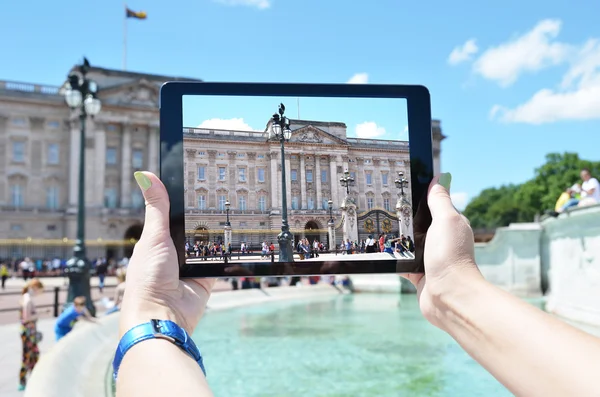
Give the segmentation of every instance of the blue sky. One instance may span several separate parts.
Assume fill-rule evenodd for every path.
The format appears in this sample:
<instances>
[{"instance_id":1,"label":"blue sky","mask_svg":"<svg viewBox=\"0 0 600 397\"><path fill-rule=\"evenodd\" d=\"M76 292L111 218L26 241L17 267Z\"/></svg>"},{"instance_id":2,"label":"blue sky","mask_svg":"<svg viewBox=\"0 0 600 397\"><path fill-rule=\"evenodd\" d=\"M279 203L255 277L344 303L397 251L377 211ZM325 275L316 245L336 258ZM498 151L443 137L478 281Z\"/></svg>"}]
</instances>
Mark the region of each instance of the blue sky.
<instances>
[{"instance_id":1,"label":"blue sky","mask_svg":"<svg viewBox=\"0 0 600 397\"><path fill-rule=\"evenodd\" d=\"M574 151L588 159L597 160L600 146L600 32L597 20L600 10L599 2L519 1L402 2L397 0L362 1L276 0L203 0L185 1L131 0L128 7L149 13L146 21L128 20L128 70L200 78L209 81L293 82L344 83L353 78L358 83L424 84L431 90L433 116L441 120L443 131L448 137L442 148L442 169L453 173L452 192L459 206L486 187L528 180L547 152ZM86 55L94 65L112 68L122 68L123 14L122 1L85 2L70 0L55 2L32 0L3 4L0 34L4 39L0 79L60 85L68 69Z\"/></svg>"},{"instance_id":2,"label":"blue sky","mask_svg":"<svg viewBox=\"0 0 600 397\"><path fill-rule=\"evenodd\" d=\"M343 122L347 127L347 135L352 137L382 139L408 140L408 124L406 99L374 98L358 98L280 97L240 96L236 97L220 96L185 96L183 100L183 126L188 127L195 127L257 131L263 131L271 116L278 111L278 104L284 103L286 117L307 120Z\"/></svg>"}]
</instances>

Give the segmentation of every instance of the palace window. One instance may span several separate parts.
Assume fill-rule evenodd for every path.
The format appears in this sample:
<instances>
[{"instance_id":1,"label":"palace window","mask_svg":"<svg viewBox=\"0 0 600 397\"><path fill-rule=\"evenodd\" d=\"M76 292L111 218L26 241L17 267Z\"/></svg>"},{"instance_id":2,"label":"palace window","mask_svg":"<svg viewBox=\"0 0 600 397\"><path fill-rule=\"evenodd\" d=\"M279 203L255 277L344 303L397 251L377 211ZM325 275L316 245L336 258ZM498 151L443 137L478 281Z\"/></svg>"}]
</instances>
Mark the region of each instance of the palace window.
<instances>
[{"instance_id":1,"label":"palace window","mask_svg":"<svg viewBox=\"0 0 600 397\"><path fill-rule=\"evenodd\" d=\"M264 154L258 154L257 157L259 159L264 159L265 155L264 157Z\"/></svg>"},{"instance_id":2,"label":"palace window","mask_svg":"<svg viewBox=\"0 0 600 397\"><path fill-rule=\"evenodd\" d=\"M368 210L369 210L373 209L374 205L374 201L372 197L368 197L367 200L367 206Z\"/></svg>"},{"instance_id":3,"label":"palace window","mask_svg":"<svg viewBox=\"0 0 600 397\"><path fill-rule=\"evenodd\" d=\"M198 172L197 179L202 181L205 180L205 166L198 166Z\"/></svg>"},{"instance_id":4,"label":"palace window","mask_svg":"<svg viewBox=\"0 0 600 397\"><path fill-rule=\"evenodd\" d=\"M322 209L328 209L329 207L328 203L328 199L327 198L323 198L322 201Z\"/></svg>"},{"instance_id":5,"label":"palace window","mask_svg":"<svg viewBox=\"0 0 600 397\"><path fill-rule=\"evenodd\" d=\"M238 168L239 180L241 182L246 182L246 169L244 168Z\"/></svg>"},{"instance_id":6,"label":"palace window","mask_svg":"<svg viewBox=\"0 0 600 397\"><path fill-rule=\"evenodd\" d=\"M104 204L106 208L116 208L117 206L117 189L115 188L106 188L104 194Z\"/></svg>"},{"instance_id":7,"label":"palace window","mask_svg":"<svg viewBox=\"0 0 600 397\"><path fill-rule=\"evenodd\" d=\"M327 181L327 170L321 170L321 181L322 183L326 183Z\"/></svg>"},{"instance_id":8,"label":"palace window","mask_svg":"<svg viewBox=\"0 0 600 397\"><path fill-rule=\"evenodd\" d=\"M313 181L313 171L311 170L306 170L306 181L310 183L314 182Z\"/></svg>"},{"instance_id":9,"label":"palace window","mask_svg":"<svg viewBox=\"0 0 600 397\"><path fill-rule=\"evenodd\" d=\"M350 176L354 179L355 182L356 180L356 172L350 172Z\"/></svg>"},{"instance_id":10,"label":"palace window","mask_svg":"<svg viewBox=\"0 0 600 397\"><path fill-rule=\"evenodd\" d=\"M106 164L109 165L116 165L117 163L117 149L113 147L108 147L106 150Z\"/></svg>"},{"instance_id":11,"label":"palace window","mask_svg":"<svg viewBox=\"0 0 600 397\"><path fill-rule=\"evenodd\" d=\"M59 206L59 190L57 186L51 186L47 188L46 193L46 207L50 209L57 209Z\"/></svg>"},{"instance_id":12,"label":"palace window","mask_svg":"<svg viewBox=\"0 0 600 397\"><path fill-rule=\"evenodd\" d=\"M369 164L373 161L369 159L365 159L364 163L367 164Z\"/></svg>"},{"instance_id":13,"label":"palace window","mask_svg":"<svg viewBox=\"0 0 600 397\"><path fill-rule=\"evenodd\" d=\"M55 129L60 127L60 122L58 121L48 121L46 124L48 128Z\"/></svg>"},{"instance_id":14,"label":"palace window","mask_svg":"<svg viewBox=\"0 0 600 397\"><path fill-rule=\"evenodd\" d=\"M263 168L258 168L257 171L257 178L258 182L265 182L265 169Z\"/></svg>"},{"instance_id":15,"label":"palace window","mask_svg":"<svg viewBox=\"0 0 600 397\"><path fill-rule=\"evenodd\" d=\"M54 165L59 164L60 152L60 147L58 143L49 143L47 149L47 163L51 165Z\"/></svg>"},{"instance_id":16,"label":"palace window","mask_svg":"<svg viewBox=\"0 0 600 397\"><path fill-rule=\"evenodd\" d=\"M297 196L292 196L292 209L294 210L298 210L299 208L299 197Z\"/></svg>"},{"instance_id":17,"label":"palace window","mask_svg":"<svg viewBox=\"0 0 600 397\"><path fill-rule=\"evenodd\" d=\"M308 209L313 210L314 208L314 201L313 197L308 197L307 202Z\"/></svg>"},{"instance_id":18,"label":"palace window","mask_svg":"<svg viewBox=\"0 0 600 397\"><path fill-rule=\"evenodd\" d=\"M197 205L198 209L203 210L207 209L206 208L206 196L204 195L198 195L197 198Z\"/></svg>"},{"instance_id":19,"label":"palace window","mask_svg":"<svg viewBox=\"0 0 600 397\"><path fill-rule=\"evenodd\" d=\"M12 124L14 125L21 126L25 126L27 123L26 119L22 117L17 117L19 118L13 118L12 120Z\"/></svg>"},{"instance_id":20,"label":"palace window","mask_svg":"<svg viewBox=\"0 0 600 397\"><path fill-rule=\"evenodd\" d=\"M14 162L18 162L20 163L25 162L25 142L22 141L12 142L12 158Z\"/></svg>"},{"instance_id":21,"label":"palace window","mask_svg":"<svg viewBox=\"0 0 600 397\"><path fill-rule=\"evenodd\" d=\"M222 211L224 211L226 208L225 204L227 200L227 196L225 195L219 195L218 200L218 209Z\"/></svg>"},{"instance_id":22,"label":"palace window","mask_svg":"<svg viewBox=\"0 0 600 397\"><path fill-rule=\"evenodd\" d=\"M13 184L10 189L11 193L11 205L14 207L22 207L24 204L24 200L23 187L22 185L17 183L18 184Z\"/></svg>"},{"instance_id":23,"label":"palace window","mask_svg":"<svg viewBox=\"0 0 600 397\"><path fill-rule=\"evenodd\" d=\"M390 199L388 198L384 198L383 201L384 209L388 211L390 211Z\"/></svg>"},{"instance_id":24,"label":"palace window","mask_svg":"<svg viewBox=\"0 0 600 397\"><path fill-rule=\"evenodd\" d=\"M388 173L382 173L382 184L385 186L389 185L388 184Z\"/></svg>"},{"instance_id":25,"label":"palace window","mask_svg":"<svg viewBox=\"0 0 600 397\"><path fill-rule=\"evenodd\" d=\"M366 173L365 174L366 180L366 184L369 185L373 184L372 183L372 173L368 172Z\"/></svg>"},{"instance_id":26,"label":"palace window","mask_svg":"<svg viewBox=\"0 0 600 397\"><path fill-rule=\"evenodd\" d=\"M132 153L132 165L134 169L139 169L143 168L143 151L140 149L134 149Z\"/></svg>"},{"instance_id":27,"label":"palace window","mask_svg":"<svg viewBox=\"0 0 600 397\"><path fill-rule=\"evenodd\" d=\"M265 197L264 195L259 197L258 205L258 209L261 211L266 211L266 195Z\"/></svg>"},{"instance_id":28,"label":"palace window","mask_svg":"<svg viewBox=\"0 0 600 397\"><path fill-rule=\"evenodd\" d=\"M242 195L241 194L238 198L238 209L242 211L245 211L247 208L247 200L246 196Z\"/></svg>"},{"instance_id":29,"label":"palace window","mask_svg":"<svg viewBox=\"0 0 600 397\"><path fill-rule=\"evenodd\" d=\"M139 189L135 189L132 193L131 201L132 203L132 207L136 209L140 209L144 207L144 199L142 194L140 190Z\"/></svg>"},{"instance_id":30,"label":"palace window","mask_svg":"<svg viewBox=\"0 0 600 397\"><path fill-rule=\"evenodd\" d=\"M297 170L293 169L291 171L291 180L293 181L297 181Z\"/></svg>"},{"instance_id":31,"label":"palace window","mask_svg":"<svg viewBox=\"0 0 600 397\"><path fill-rule=\"evenodd\" d=\"M198 154L200 156L205 156L206 154L207 153L203 151L199 151Z\"/></svg>"},{"instance_id":32,"label":"palace window","mask_svg":"<svg viewBox=\"0 0 600 397\"><path fill-rule=\"evenodd\" d=\"M244 158L245 156L245 154L244 153L241 153L237 154L237 157L240 158Z\"/></svg>"},{"instance_id":33,"label":"palace window","mask_svg":"<svg viewBox=\"0 0 600 397\"><path fill-rule=\"evenodd\" d=\"M224 181L226 177L226 168L224 167L219 167L218 170L218 176L220 181Z\"/></svg>"}]
</instances>

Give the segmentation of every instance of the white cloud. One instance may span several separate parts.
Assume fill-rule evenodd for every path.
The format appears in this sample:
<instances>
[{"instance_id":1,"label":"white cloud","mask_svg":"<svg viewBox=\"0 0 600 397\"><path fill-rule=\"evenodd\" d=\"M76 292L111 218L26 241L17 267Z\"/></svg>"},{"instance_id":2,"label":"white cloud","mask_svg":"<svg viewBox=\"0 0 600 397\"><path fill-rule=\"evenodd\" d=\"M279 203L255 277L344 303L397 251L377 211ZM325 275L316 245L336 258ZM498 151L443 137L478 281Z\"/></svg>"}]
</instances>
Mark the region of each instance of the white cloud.
<instances>
[{"instance_id":1,"label":"white cloud","mask_svg":"<svg viewBox=\"0 0 600 397\"><path fill-rule=\"evenodd\" d=\"M366 73L355 73L347 82L347 84L367 84L368 82L368 74Z\"/></svg>"},{"instance_id":2,"label":"white cloud","mask_svg":"<svg viewBox=\"0 0 600 397\"><path fill-rule=\"evenodd\" d=\"M213 0L215 2L230 6L246 6L255 7L259 9L268 9L271 5L271 0Z\"/></svg>"},{"instance_id":3,"label":"white cloud","mask_svg":"<svg viewBox=\"0 0 600 397\"><path fill-rule=\"evenodd\" d=\"M448 61L449 65L456 65L463 62L470 60L478 51L478 47L476 44L475 39L468 39L462 46L458 46L453 49L449 56Z\"/></svg>"},{"instance_id":4,"label":"white cloud","mask_svg":"<svg viewBox=\"0 0 600 397\"><path fill-rule=\"evenodd\" d=\"M218 129L225 130L248 131L256 131L250 126L244 122L243 118L221 119L216 118L203 121L197 128Z\"/></svg>"},{"instance_id":5,"label":"white cloud","mask_svg":"<svg viewBox=\"0 0 600 397\"><path fill-rule=\"evenodd\" d=\"M570 59L571 64L558 87L553 89L545 88L538 91L526 102L511 109L497 104L491 109L490 118L511 123L543 124L565 120L583 120L600 119L600 39L591 39L577 50Z\"/></svg>"},{"instance_id":6,"label":"white cloud","mask_svg":"<svg viewBox=\"0 0 600 397\"><path fill-rule=\"evenodd\" d=\"M451 198L452 202L457 210L461 211L465 209L468 203L469 197L468 199L468 194L465 192L452 192L451 194Z\"/></svg>"},{"instance_id":7,"label":"white cloud","mask_svg":"<svg viewBox=\"0 0 600 397\"><path fill-rule=\"evenodd\" d=\"M501 86L506 87L514 83L523 73L536 71L565 62L573 52L573 46L555 41L560 31L562 22L554 19L547 19L541 21L530 31L507 42L488 49L476 60L473 66L473 71L487 79L497 81Z\"/></svg>"},{"instance_id":8,"label":"white cloud","mask_svg":"<svg viewBox=\"0 0 600 397\"><path fill-rule=\"evenodd\" d=\"M379 137L384 136L386 132L385 128L379 126L374 122L366 122L356 125L355 131L358 138L365 138L370 139Z\"/></svg>"}]
</instances>

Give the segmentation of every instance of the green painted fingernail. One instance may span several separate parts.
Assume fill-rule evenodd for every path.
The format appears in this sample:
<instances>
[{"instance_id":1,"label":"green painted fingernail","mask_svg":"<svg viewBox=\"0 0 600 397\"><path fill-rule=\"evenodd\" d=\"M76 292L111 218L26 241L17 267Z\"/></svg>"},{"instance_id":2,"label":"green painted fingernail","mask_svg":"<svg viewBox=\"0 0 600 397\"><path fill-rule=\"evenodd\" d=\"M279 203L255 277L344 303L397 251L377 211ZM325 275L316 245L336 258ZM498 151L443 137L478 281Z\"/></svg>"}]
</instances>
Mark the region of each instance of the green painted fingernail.
<instances>
[{"instance_id":1,"label":"green painted fingernail","mask_svg":"<svg viewBox=\"0 0 600 397\"><path fill-rule=\"evenodd\" d=\"M143 173L139 171L138 171L134 173L134 177L136 181L140 187L144 192L149 189L152 185L151 180Z\"/></svg>"},{"instance_id":2,"label":"green painted fingernail","mask_svg":"<svg viewBox=\"0 0 600 397\"><path fill-rule=\"evenodd\" d=\"M451 183L452 179L452 175L449 173L443 173L439 175L438 183L442 186L448 191L450 190Z\"/></svg>"}]
</instances>

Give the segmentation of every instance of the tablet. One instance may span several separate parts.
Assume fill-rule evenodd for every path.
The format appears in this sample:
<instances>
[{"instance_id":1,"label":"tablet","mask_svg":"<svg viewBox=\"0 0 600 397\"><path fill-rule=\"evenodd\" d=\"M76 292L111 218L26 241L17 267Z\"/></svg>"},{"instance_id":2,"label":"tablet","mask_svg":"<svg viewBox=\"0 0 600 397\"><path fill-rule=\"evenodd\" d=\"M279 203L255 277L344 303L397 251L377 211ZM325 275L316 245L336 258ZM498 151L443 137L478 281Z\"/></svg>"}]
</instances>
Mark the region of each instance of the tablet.
<instances>
[{"instance_id":1,"label":"tablet","mask_svg":"<svg viewBox=\"0 0 600 397\"><path fill-rule=\"evenodd\" d=\"M370 273L422 273L425 236L432 219L426 201L428 186L433 177L432 132L430 96L426 87L406 85L295 84L166 82L160 90L160 176L167 189L170 200L170 232L177 252L181 277L285 276Z\"/></svg>"}]
</instances>

